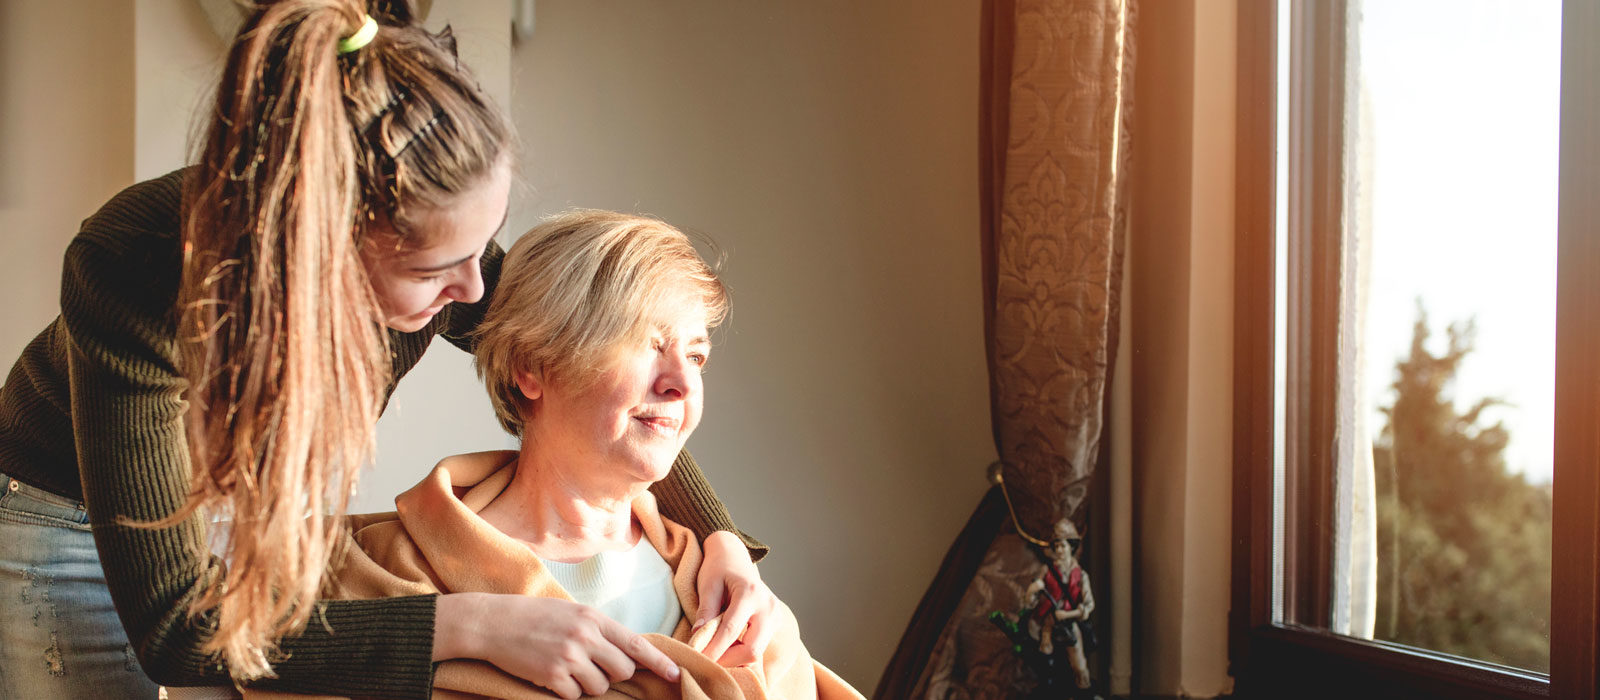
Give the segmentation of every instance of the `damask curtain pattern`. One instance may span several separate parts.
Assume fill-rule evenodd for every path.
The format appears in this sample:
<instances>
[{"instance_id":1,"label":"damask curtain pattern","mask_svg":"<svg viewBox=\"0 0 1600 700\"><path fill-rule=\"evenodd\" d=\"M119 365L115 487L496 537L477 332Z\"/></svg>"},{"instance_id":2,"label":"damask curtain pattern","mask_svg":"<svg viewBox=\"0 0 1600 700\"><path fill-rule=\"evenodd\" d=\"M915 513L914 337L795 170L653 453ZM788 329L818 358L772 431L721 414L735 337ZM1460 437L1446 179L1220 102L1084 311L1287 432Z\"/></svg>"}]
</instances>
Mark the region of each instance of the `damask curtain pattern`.
<instances>
[{"instance_id":1,"label":"damask curtain pattern","mask_svg":"<svg viewBox=\"0 0 1600 700\"><path fill-rule=\"evenodd\" d=\"M983 146L1002 150L986 178L985 199L998 200L999 207L986 207L984 224L986 319L994 430L997 446L1023 527L1034 533L1049 533L1055 520L1075 514L1084 499L1099 449L1110 361L1115 349L1125 214L1122 181L1127 169L1128 27L1128 0L996 0L993 7L1013 6L1015 20L1009 84L991 89L991 99L1007 101L1005 140Z\"/></svg>"},{"instance_id":2,"label":"damask curtain pattern","mask_svg":"<svg viewBox=\"0 0 1600 700\"><path fill-rule=\"evenodd\" d=\"M982 108L980 135L984 301L993 429L1004 477L1022 529L1038 538L1052 539L1057 521L1079 518L1100 455L1117 333L1125 229L1134 0L985 0L984 13ZM1045 568L1041 560L1010 526L996 527L1003 508L991 493L945 561L982 563L941 572L918 609L918 617L947 615L941 625L914 619L889 670L877 696L951 699L1015 697L1029 684L1007 637L986 618L991 611L1018 611L1026 588ZM937 630L935 639L914 639Z\"/></svg>"}]
</instances>

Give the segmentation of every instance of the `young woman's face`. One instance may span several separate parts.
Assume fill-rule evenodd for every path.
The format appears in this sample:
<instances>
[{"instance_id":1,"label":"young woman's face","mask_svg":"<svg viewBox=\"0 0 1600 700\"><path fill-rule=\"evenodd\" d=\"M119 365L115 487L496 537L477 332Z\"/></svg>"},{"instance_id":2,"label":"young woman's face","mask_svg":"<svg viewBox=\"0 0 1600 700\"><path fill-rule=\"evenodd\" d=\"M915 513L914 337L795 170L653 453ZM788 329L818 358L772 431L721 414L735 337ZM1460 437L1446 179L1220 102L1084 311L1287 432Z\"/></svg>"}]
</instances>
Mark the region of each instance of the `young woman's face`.
<instances>
[{"instance_id":1,"label":"young woman's face","mask_svg":"<svg viewBox=\"0 0 1600 700\"><path fill-rule=\"evenodd\" d=\"M544 383L525 377L521 379L524 396L531 399L525 412L525 442L531 442L541 453L574 470L565 476L574 483L589 485L602 494L634 488L665 478L680 450L699 423L703 406L702 371L710 353L705 304L697 298L687 298L662 310L645 342L615 349L596 381L576 389L556 378Z\"/></svg>"},{"instance_id":2,"label":"young woman's face","mask_svg":"<svg viewBox=\"0 0 1600 700\"><path fill-rule=\"evenodd\" d=\"M414 231L402 245L395 245L396 234L384 226L375 226L361 254L387 327L404 333L420 330L450 302L476 302L484 295L484 285L480 271L480 259L492 237L505 224L511 176L509 164L502 163L480 184L460 194L450 206L419 212L412 217Z\"/></svg>"}]
</instances>

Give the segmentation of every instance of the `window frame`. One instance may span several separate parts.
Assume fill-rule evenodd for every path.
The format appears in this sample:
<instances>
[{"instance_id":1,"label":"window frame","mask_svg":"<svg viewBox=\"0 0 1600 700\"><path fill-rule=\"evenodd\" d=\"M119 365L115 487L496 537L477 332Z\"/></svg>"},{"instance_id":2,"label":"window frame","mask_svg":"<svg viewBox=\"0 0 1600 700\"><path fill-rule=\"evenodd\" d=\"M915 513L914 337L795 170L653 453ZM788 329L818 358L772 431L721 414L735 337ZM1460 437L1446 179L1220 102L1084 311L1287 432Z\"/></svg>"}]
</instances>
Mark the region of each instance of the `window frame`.
<instances>
[{"instance_id":1,"label":"window frame","mask_svg":"<svg viewBox=\"0 0 1600 700\"><path fill-rule=\"evenodd\" d=\"M1234 530L1230 660L1241 697L1563 698L1597 700L1596 668L1600 663L1600 390L1600 202L1591 193L1600 192L1600 46L1588 39L1600 34L1600 10L1583 0L1563 1L1557 323L1554 474L1551 663L1549 676L1383 642L1340 636L1316 627L1274 622L1274 450L1275 382L1276 134L1278 0L1239 0L1238 8L1233 526ZM1335 77L1298 92L1296 99L1313 106L1309 123L1290 126L1290 153L1310 153L1310 169L1290 170L1289 188L1300 193L1308 217L1290 228L1310 237L1300 260L1289 260L1289 299L1309 322L1297 335L1311 340L1309 354L1334 352L1339 252L1317 242L1339 239L1326 233L1342 231L1342 195L1325 174L1336 173L1343 150L1338 115L1343 114L1343 0L1305 0L1317 22L1294 28L1296 60L1313 62L1317 74ZM1322 401L1325 407L1284 405L1286 420L1284 511L1291 523L1332 523L1332 401ZM1331 538L1325 527L1286 528L1282 542L1285 558L1283 605L1284 619L1328 624ZM1299 362L1291 340L1287 380L1323 396L1333 396L1335 363L1315 354Z\"/></svg>"}]
</instances>

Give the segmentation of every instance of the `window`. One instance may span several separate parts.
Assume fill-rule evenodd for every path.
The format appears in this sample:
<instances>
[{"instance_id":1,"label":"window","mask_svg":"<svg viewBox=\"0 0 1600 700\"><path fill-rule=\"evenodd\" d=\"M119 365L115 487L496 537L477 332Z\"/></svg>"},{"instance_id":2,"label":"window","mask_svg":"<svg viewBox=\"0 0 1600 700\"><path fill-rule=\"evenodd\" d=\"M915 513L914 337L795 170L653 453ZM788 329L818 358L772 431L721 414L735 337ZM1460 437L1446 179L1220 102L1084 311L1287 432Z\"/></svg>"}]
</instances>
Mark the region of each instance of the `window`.
<instances>
[{"instance_id":1,"label":"window","mask_svg":"<svg viewBox=\"0 0 1600 700\"><path fill-rule=\"evenodd\" d=\"M1596 11L1581 2L1537 1L1240 0L1235 413L1235 561L1232 656L1241 693L1246 696L1595 697L1597 521L1600 294L1600 238L1595 225L1596 84L1600 61L1587 38L1598 30Z\"/></svg>"}]
</instances>

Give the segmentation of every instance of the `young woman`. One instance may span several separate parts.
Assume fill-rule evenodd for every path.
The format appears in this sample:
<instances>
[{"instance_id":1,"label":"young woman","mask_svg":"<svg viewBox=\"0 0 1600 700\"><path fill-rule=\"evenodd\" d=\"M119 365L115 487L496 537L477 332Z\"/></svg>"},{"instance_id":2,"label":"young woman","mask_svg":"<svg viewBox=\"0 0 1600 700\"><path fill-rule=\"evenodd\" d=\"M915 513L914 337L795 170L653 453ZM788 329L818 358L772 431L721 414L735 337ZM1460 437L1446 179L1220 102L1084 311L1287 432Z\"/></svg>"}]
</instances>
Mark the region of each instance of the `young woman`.
<instances>
[{"instance_id":1,"label":"young woman","mask_svg":"<svg viewBox=\"0 0 1600 700\"><path fill-rule=\"evenodd\" d=\"M196 166L126 189L87 221L65 255L60 316L27 347L0 392L0 586L0 698L154 697L155 685L210 685L244 680L295 692L427 698L435 660L475 657L546 688L590 670L601 657L610 682L628 677L637 663L671 679L677 669L634 633L567 601L507 596L430 595L363 601L323 601L325 571L342 541L338 520L362 466L374 457L374 424L390 391L438 334L466 350L497 280L501 251L490 240L505 218L514 141L511 126L456 59L452 38L415 27L403 1L283 0L260 6L231 49ZM758 620L773 607L749 557L762 547L741 539L691 459L684 454L656 491L665 511L704 538L708 562L699 579L705 620L726 600L725 619ZM227 566L206 555L206 521L228 518Z\"/></svg>"}]
</instances>

